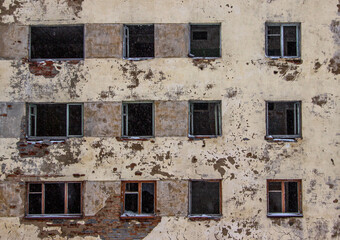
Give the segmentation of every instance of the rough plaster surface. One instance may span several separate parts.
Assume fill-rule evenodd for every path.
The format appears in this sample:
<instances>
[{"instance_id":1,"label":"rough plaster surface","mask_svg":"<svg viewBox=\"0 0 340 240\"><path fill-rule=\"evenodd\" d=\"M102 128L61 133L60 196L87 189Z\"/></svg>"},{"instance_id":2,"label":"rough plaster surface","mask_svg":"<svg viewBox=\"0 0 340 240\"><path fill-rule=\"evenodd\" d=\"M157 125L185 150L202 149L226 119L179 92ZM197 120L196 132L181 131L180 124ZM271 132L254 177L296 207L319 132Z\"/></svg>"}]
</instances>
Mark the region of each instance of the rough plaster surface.
<instances>
[{"instance_id":1,"label":"rough plaster surface","mask_svg":"<svg viewBox=\"0 0 340 240\"><path fill-rule=\"evenodd\" d=\"M67 139L64 143L46 144L47 155L21 157L17 143L22 140L14 137L0 138L1 195L13 194L13 207L7 198L1 201L0 233L5 239L48 238L48 232L56 239L66 239L65 232L47 221L39 227L37 222L22 222L24 192L16 193L13 186L6 181L12 173L22 182L34 180L75 181L166 180L177 190L171 190L167 183L160 182L158 191L163 195L171 191L172 196L159 196L159 213L163 218L145 239L338 239L340 234L339 205L339 156L339 124L340 108L338 62L339 17L338 2L333 0L320 1L316 0L254 1L191 0L187 1L174 0L154 1L121 0L81 1L56 1L52 0L24 1L0 0L2 31L11 33L9 24L17 24L25 27L13 35L7 45L13 43L20 45L17 52L10 51L12 56L3 57L0 66L0 99L3 103L16 102L112 102L150 100L167 102L175 100L184 104L191 100L222 100L222 137L191 142L185 135L161 137L156 137L147 141L122 141L113 137L88 136L78 139ZM77 62L47 62L33 64L25 60L11 59L28 55L23 45L28 37L22 35L29 24L90 24L157 23L166 25L170 23L221 23L222 57L214 60L195 60L187 58L158 58L142 61L127 61L120 58L92 58ZM222 218L218 221L191 221L183 214L186 188L177 194L182 179L222 179ZM296 142L269 142L265 141L265 101L298 100L302 103L302 138ZM303 218L267 218L266 179L293 179L302 179ZM265 21L272 22L301 22L301 59L294 61L269 59L264 56ZM104 199L109 199L110 190L121 192L114 183L105 183L106 190L95 183L89 183L89 190L97 193L99 201L87 193L87 214L102 213ZM75 238L99 239L89 233ZM102 39L109 42L117 40L107 39L108 34Z\"/></svg>"},{"instance_id":2,"label":"rough plaster surface","mask_svg":"<svg viewBox=\"0 0 340 240\"><path fill-rule=\"evenodd\" d=\"M20 127L22 125L22 121L25 121L25 106L27 106L23 103L7 102L8 103L0 102L0 137L5 138L16 138L20 137L22 133Z\"/></svg>"},{"instance_id":3,"label":"rough plaster surface","mask_svg":"<svg viewBox=\"0 0 340 240\"><path fill-rule=\"evenodd\" d=\"M5 59L18 59L16 60L23 58L28 57L28 36L29 28L30 27L21 25L15 24L10 24L6 25L0 25L0 36L1 34L0 43L0 58Z\"/></svg>"}]
</instances>

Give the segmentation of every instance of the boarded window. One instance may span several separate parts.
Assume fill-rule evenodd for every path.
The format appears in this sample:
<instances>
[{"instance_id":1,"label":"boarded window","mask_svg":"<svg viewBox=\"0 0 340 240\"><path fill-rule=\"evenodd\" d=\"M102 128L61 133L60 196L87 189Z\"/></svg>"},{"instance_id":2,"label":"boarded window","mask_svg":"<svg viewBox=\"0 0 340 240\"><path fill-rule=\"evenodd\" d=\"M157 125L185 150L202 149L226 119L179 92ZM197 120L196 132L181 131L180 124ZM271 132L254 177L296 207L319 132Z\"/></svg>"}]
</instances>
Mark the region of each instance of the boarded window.
<instances>
[{"instance_id":1,"label":"boarded window","mask_svg":"<svg viewBox=\"0 0 340 240\"><path fill-rule=\"evenodd\" d=\"M268 216L283 215L281 216L288 215L286 216L297 215L301 215L301 180L268 180L267 184L268 194Z\"/></svg>"},{"instance_id":2,"label":"boarded window","mask_svg":"<svg viewBox=\"0 0 340 240\"><path fill-rule=\"evenodd\" d=\"M154 25L125 25L124 28L124 58L154 58Z\"/></svg>"},{"instance_id":3,"label":"boarded window","mask_svg":"<svg viewBox=\"0 0 340 240\"><path fill-rule=\"evenodd\" d=\"M277 138L292 138L301 137L300 124L301 119L300 112L300 102L267 102L267 136L271 136Z\"/></svg>"},{"instance_id":4,"label":"boarded window","mask_svg":"<svg viewBox=\"0 0 340 240\"><path fill-rule=\"evenodd\" d=\"M123 103L123 120L122 135L128 137L148 137L153 136L153 103L142 102L144 103Z\"/></svg>"},{"instance_id":5,"label":"boarded window","mask_svg":"<svg viewBox=\"0 0 340 240\"><path fill-rule=\"evenodd\" d=\"M30 31L30 59L75 59L84 58L84 26L31 26Z\"/></svg>"},{"instance_id":6,"label":"boarded window","mask_svg":"<svg viewBox=\"0 0 340 240\"><path fill-rule=\"evenodd\" d=\"M274 57L300 57L299 49L300 51L300 38L299 40L300 32L300 24L290 24L270 23L266 23L266 52L267 56Z\"/></svg>"},{"instance_id":7,"label":"boarded window","mask_svg":"<svg viewBox=\"0 0 340 240\"><path fill-rule=\"evenodd\" d=\"M190 125L189 134L193 136L216 136L221 134L221 106L220 101L195 101L190 103Z\"/></svg>"},{"instance_id":8,"label":"boarded window","mask_svg":"<svg viewBox=\"0 0 340 240\"><path fill-rule=\"evenodd\" d=\"M123 191L124 207L124 211L123 216L149 215L153 215L155 211L155 182L123 182Z\"/></svg>"},{"instance_id":9,"label":"boarded window","mask_svg":"<svg viewBox=\"0 0 340 240\"><path fill-rule=\"evenodd\" d=\"M73 182L71 183L28 183L28 202L27 215L28 217L37 215L38 217L45 216L51 216L70 215L81 215L81 183L77 182L78 183Z\"/></svg>"},{"instance_id":10,"label":"boarded window","mask_svg":"<svg viewBox=\"0 0 340 240\"><path fill-rule=\"evenodd\" d=\"M28 110L29 114L29 137L54 137L77 136L81 136L83 127L82 126L82 116L83 108L82 104L29 104Z\"/></svg>"},{"instance_id":11,"label":"boarded window","mask_svg":"<svg viewBox=\"0 0 340 240\"><path fill-rule=\"evenodd\" d=\"M220 25L190 25L190 56L195 57L219 57L221 56L220 51Z\"/></svg>"},{"instance_id":12,"label":"boarded window","mask_svg":"<svg viewBox=\"0 0 340 240\"><path fill-rule=\"evenodd\" d=\"M190 215L217 215L221 214L221 201L220 197L221 189L221 181L191 181L190 202Z\"/></svg>"}]
</instances>

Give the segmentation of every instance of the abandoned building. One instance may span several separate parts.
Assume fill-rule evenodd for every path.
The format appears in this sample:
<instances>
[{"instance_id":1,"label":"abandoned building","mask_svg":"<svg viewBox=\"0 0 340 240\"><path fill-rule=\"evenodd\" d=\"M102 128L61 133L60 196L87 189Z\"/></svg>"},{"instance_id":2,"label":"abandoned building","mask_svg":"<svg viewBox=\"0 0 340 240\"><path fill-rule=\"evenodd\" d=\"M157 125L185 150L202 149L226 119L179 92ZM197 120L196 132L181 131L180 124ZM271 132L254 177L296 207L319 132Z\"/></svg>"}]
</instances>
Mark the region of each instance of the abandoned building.
<instances>
[{"instance_id":1,"label":"abandoned building","mask_svg":"<svg viewBox=\"0 0 340 240\"><path fill-rule=\"evenodd\" d=\"M75 0L0 0L0 239L144 239L151 240L174 239L182 240L239 239L340 239L340 31L340 0Z\"/></svg>"}]
</instances>

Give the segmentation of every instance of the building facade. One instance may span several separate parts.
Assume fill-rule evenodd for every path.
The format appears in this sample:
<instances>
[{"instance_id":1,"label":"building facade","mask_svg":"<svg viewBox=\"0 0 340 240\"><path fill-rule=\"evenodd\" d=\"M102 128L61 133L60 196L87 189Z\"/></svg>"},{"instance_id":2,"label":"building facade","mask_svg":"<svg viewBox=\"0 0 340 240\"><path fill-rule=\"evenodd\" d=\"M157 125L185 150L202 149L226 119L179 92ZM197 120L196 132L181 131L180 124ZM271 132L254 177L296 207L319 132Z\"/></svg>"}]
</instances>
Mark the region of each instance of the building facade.
<instances>
[{"instance_id":1,"label":"building facade","mask_svg":"<svg viewBox=\"0 0 340 240\"><path fill-rule=\"evenodd\" d=\"M3 239L340 239L339 145L340 131L339 81L340 67L340 1L270 0L265 1L227 0L96 0L2 0L0 4L0 93L0 235Z\"/></svg>"}]
</instances>

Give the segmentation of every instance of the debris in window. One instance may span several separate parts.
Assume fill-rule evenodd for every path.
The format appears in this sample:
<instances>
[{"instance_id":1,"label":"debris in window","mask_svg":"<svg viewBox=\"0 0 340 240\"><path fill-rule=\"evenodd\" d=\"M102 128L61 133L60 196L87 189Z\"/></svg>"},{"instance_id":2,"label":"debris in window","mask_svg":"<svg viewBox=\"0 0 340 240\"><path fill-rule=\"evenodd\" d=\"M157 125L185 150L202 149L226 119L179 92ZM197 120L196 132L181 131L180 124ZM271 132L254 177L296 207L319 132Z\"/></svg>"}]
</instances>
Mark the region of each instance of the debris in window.
<instances>
[{"instance_id":1,"label":"debris in window","mask_svg":"<svg viewBox=\"0 0 340 240\"><path fill-rule=\"evenodd\" d=\"M220 57L220 25L212 25L213 24L205 25L190 25L190 53L189 55L193 57Z\"/></svg>"}]
</instances>

